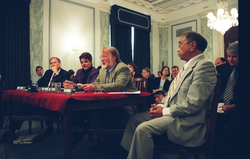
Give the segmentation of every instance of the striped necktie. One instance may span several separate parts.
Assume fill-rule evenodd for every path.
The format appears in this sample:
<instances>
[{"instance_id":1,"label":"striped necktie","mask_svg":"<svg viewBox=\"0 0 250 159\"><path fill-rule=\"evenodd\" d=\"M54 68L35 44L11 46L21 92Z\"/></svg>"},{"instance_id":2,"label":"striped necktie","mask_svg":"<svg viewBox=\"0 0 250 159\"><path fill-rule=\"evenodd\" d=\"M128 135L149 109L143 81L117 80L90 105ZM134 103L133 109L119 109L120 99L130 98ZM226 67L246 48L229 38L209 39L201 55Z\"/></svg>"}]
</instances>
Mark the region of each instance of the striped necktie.
<instances>
[{"instance_id":1,"label":"striped necktie","mask_svg":"<svg viewBox=\"0 0 250 159\"><path fill-rule=\"evenodd\" d=\"M223 96L224 105L229 105L232 103L230 103L234 96L234 89L236 81L236 75L235 77L236 73L236 68L234 68L231 73L227 83L227 88L226 86L224 97Z\"/></svg>"},{"instance_id":2,"label":"striped necktie","mask_svg":"<svg viewBox=\"0 0 250 159\"><path fill-rule=\"evenodd\" d=\"M109 83L109 70L107 70L106 73L107 79L107 83Z\"/></svg>"},{"instance_id":3,"label":"striped necktie","mask_svg":"<svg viewBox=\"0 0 250 159\"><path fill-rule=\"evenodd\" d=\"M178 82L178 81L180 78L184 70L184 65L183 67L179 73L177 75L172 82L173 82L171 86L171 89L170 87L165 101L164 104L163 108L169 107L168 106L170 97L172 96L172 92L173 93L176 86Z\"/></svg>"}]
</instances>

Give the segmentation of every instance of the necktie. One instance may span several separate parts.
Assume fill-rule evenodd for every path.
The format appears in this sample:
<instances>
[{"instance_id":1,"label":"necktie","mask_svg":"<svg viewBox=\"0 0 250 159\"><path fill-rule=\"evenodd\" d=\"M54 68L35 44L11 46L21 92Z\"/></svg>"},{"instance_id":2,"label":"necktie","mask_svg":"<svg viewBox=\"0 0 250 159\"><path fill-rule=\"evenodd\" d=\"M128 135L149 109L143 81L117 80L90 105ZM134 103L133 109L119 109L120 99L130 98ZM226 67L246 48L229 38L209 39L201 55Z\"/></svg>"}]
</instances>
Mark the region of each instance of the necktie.
<instances>
[{"instance_id":1,"label":"necktie","mask_svg":"<svg viewBox=\"0 0 250 159\"><path fill-rule=\"evenodd\" d=\"M109 83L109 70L106 71L107 79L107 83Z\"/></svg>"},{"instance_id":2,"label":"necktie","mask_svg":"<svg viewBox=\"0 0 250 159\"><path fill-rule=\"evenodd\" d=\"M235 75L236 73L236 69L234 68L230 75L230 77L229 77L225 91L225 93L223 99L225 105L230 105L230 101L233 99L234 93L234 89L236 81Z\"/></svg>"},{"instance_id":3,"label":"necktie","mask_svg":"<svg viewBox=\"0 0 250 159\"><path fill-rule=\"evenodd\" d=\"M170 87L166 98L166 99L164 103L164 107L162 108L164 108L168 107L168 103L171 96L172 96L172 92L173 93L176 86L178 82L178 81L180 78L184 70L184 65L183 67L179 73L177 75L172 82L173 82L171 86L171 89Z\"/></svg>"}]
</instances>

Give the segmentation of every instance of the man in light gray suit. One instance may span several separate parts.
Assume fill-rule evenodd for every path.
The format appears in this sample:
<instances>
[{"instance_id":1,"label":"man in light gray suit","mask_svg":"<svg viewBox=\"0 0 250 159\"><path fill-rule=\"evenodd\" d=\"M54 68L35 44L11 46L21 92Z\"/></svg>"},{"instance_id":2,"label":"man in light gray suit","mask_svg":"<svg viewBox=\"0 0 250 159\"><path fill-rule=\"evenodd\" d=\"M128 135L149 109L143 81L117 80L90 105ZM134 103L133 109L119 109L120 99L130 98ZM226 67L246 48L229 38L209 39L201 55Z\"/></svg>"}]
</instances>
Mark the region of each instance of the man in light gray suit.
<instances>
[{"instance_id":1,"label":"man in light gray suit","mask_svg":"<svg viewBox=\"0 0 250 159\"><path fill-rule=\"evenodd\" d=\"M93 84L96 82L101 82L101 87L102 91L138 91L134 84L130 71L127 65L121 61L120 56L118 50L114 47L105 47L102 49L101 56L102 68L100 69L98 77L95 80L92 84L84 84L83 87L84 91L93 92L96 86ZM128 121L131 116L136 113L137 109L137 106L133 105L128 105L123 107L97 110L92 120L94 124L93 125L94 127L101 128L107 128L108 124L115 121L120 124L115 124L121 127L119 128L125 128Z\"/></svg>"},{"instance_id":2,"label":"man in light gray suit","mask_svg":"<svg viewBox=\"0 0 250 159\"><path fill-rule=\"evenodd\" d=\"M134 115L130 118L122 139L121 144L129 153L127 159L149 159L153 158L153 152L154 148L153 139L153 135L160 135L167 132L168 140L177 144L189 147L194 147L202 145L206 140L206 135L209 121L208 116L211 105L213 94L217 79L216 74L216 70L213 63L205 59L203 53L207 46L207 42L206 39L196 32L185 32L179 42L178 56L183 60L187 62L177 76L170 86L169 91L172 89L172 93L168 92L168 95L164 97L160 104L151 104L150 112L146 112Z\"/></svg>"}]
</instances>

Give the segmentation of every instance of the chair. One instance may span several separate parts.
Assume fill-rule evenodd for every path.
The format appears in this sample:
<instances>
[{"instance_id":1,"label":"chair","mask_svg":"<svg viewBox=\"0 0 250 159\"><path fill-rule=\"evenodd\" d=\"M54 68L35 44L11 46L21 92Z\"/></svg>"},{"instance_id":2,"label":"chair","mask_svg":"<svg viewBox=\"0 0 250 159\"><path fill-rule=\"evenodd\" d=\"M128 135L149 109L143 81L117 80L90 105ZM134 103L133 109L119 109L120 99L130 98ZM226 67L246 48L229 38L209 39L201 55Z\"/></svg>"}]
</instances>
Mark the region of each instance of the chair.
<instances>
[{"instance_id":1,"label":"chair","mask_svg":"<svg viewBox=\"0 0 250 159\"><path fill-rule=\"evenodd\" d=\"M142 92L146 92L147 90L147 79L145 78L133 78L134 83L136 88L140 91Z\"/></svg>"},{"instance_id":2,"label":"chair","mask_svg":"<svg viewBox=\"0 0 250 159\"><path fill-rule=\"evenodd\" d=\"M154 159L159 158L159 153L169 154L174 155L191 155L195 157L195 159L199 159L199 155L206 155L206 158L209 159L213 159L214 141L215 131L216 121L218 102L219 98L220 86L221 79L220 78L220 74L218 74L217 77L217 83L215 89L214 95L211 108L211 113L209 127L208 138L206 142L201 146L197 147L187 147L175 144L176 143L172 143L169 145L159 145L161 144L164 137L164 135L166 139L166 135L164 134L159 136L155 136L154 139L155 148L154 151ZM187 151L183 151L184 148Z\"/></svg>"}]
</instances>

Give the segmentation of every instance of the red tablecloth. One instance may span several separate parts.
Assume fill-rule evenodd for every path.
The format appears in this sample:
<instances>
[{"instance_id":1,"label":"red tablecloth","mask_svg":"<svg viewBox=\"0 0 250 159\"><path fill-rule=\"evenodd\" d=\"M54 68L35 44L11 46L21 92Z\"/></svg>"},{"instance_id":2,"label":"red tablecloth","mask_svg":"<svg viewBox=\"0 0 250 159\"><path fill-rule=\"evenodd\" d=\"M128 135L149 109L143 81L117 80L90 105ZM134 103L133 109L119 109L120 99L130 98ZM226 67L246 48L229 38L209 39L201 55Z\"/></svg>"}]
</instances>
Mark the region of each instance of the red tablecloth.
<instances>
[{"instance_id":1,"label":"red tablecloth","mask_svg":"<svg viewBox=\"0 0 250 159\"><path fill-rule=\"evenodd\" d=\"M93 92L81 93L73 93L70 95L61 93L47 92L42 91L38 92L34 92L30 93L26 91L14 90L7 90L2 94L2 99L7 100L12 100L28 104L35 105L45 108L49 110L56 111L63 113L65 109L68 100L71 99L86 101L101 100L119 99L124 98L134 98L139 96L142 97L149 96L152 94L147 92L142 92L139 94L107 94L110 92L104 92L101 94L94 94Z\"/></svg>"}]
</instances>

